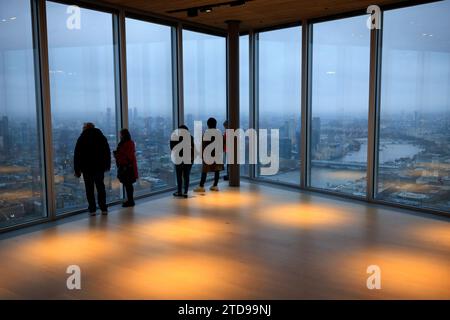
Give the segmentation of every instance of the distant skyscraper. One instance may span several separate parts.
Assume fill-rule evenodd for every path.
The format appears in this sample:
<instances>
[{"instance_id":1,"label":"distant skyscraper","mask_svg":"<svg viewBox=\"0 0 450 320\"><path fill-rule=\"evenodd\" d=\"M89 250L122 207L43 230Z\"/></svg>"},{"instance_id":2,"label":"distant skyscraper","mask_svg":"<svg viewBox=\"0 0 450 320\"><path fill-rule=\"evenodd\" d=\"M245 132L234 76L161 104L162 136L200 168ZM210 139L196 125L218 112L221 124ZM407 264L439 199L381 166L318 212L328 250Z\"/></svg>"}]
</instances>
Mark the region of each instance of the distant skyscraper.
<instances>
[{"instance_id":1,"label":"distant skyscraper","mask_svg":"<svg viewBox=\"0 0 450 320\"><path fill-rule=\"evenodd\" d=\"M3 116L1 120L0 121L0 150L4 155L8 154L10 146L9 143L9 121L7 116Z\"/></svg>"},{"instance_id":2,"label":"distant skyscraper","mask_svg":"<svg viewBox=\"0 0 450 320\"><path fill-rule=\"evenodd\" d=\"M294 118L291 118L288 123L288 138L291 139L292 142L296 141L296 123Z\"/></svg>"},{"instance_id":3,"label":"distant skyscraper","mask_svg":"<svg viewBox=\"0 0 450 320\"><path fill-rule=\"evenodd\" d=\"M111 108L109 107L107 108L106 119L106 124L105 126L106 134L111 134L111 118L112 120Z\"/></svg>"},{"instance_id":4,"label":"distant skyscraper","mask_svg":"<svg viewBox=\"0 0 450 320\"><path fill-rule=\"evenodd\" d=\"M283 159L291 159L292 153L292 141L288 138L280 138L280 148L279 153L280 151L280 157Z\"/></svg>"}]
</instances>

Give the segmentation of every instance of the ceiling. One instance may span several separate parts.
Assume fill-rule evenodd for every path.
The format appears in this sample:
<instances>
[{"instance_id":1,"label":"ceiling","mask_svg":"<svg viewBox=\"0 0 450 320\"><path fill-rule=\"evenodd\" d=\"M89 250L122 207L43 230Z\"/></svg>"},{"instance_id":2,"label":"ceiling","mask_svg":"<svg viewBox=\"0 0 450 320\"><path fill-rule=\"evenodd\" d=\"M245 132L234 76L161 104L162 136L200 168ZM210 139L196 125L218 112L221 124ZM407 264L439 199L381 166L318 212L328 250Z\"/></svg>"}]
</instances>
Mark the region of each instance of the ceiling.
<instances>
[{"instance_id":1,"label":"ceiling","mask_svg":"<svg viewBox=\"0 0 450 320\"><path fill-rule=\"evenodd\" d=\"M102 0L105 2L125 7L183 20L197 23L225 30L227 28L225 20L241 20L241 31L247 31L253 29L257 29L296 22L301 20L335 15L358 10L364 10L375 1L371 0L253 0L242 6L231 7L229 6L224 6L216 8L210 13L201 13L196 17L188 18L186 12L176 13L168 13L168 11L215 4L230 1L228 0ZM407 0L377 0L376 3L381 6L392 4L412 2Z\"/></svg>"}]
</instances>

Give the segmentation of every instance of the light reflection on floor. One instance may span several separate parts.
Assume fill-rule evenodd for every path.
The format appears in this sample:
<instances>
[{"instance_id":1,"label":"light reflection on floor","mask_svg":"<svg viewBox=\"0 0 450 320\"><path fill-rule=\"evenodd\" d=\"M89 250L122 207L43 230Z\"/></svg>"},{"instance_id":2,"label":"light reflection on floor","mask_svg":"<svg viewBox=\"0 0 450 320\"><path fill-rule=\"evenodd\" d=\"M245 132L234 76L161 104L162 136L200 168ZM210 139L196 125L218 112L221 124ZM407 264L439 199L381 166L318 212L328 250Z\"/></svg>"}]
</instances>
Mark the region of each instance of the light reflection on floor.
<instances>
[{"instance_id":1,"label":"light reflection on floor","mask_svg":"<svg viewBox=\"0 0 450 320\"><path fill-rule=\"evenodd\" d=\"M313 229L322 228L330 228L337 227L338 225L352 222L353 221L337 210L336 211L331 208L325 211L320 205L304 204L306 205L291 204L289 205L278 205L275 213L273 207L269 207L266 209L261 211L258 215L267 225L277 225L289 228Z\"/></svg>"},{"instance_id":2,"label":"light reflection on floor","mask_svg":"<svg viewBox=\"0 0 450 320\"><path fill-rule=\"evenodd\" d=\"M0 259L2 266L0 277L0 298L14 298L69 299L73 298L100 299L104 298L121 299L145 298L150 299L295 299L314 298L335 299L450 298L450 222L407 214L391 209L268 187L244 184L240 189L222 187L222 192L193 196L189 199L174 199L170 196L152 200L144 200L134 209L114 209L108 217L83 218L76 221L0 240ZM84 282L82 292L73 292L66 289L66 266L77 263L82 269ZM378 264L382 270L382 291L371 291L366 288L366 267L372 264Z\"/></svg>"}]
</instances>

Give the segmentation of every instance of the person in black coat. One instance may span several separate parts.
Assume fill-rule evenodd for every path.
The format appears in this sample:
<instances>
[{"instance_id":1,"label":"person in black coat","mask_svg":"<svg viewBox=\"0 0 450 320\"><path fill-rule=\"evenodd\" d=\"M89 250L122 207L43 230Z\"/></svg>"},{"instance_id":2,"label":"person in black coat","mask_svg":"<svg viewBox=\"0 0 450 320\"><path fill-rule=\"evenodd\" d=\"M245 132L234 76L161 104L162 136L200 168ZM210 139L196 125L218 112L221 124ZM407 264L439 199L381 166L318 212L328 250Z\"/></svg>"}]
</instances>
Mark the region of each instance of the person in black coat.
<instances>
[{"instance_id":1,"label":"person in black coat","mask_svg":"<svg viewBox=\"0 0 450 320\"><path fill-rule=\"evenodd\" d=\"M194 138L190 135L191 144L190 147L190 159L189 163L180 162L182 164L175 165L177 182L177 191L173 195L176 197L182 197L187 198L188 196L189 183L190 179L190 174L194 160L195 154ZM177 145L183 141L183 136L179 136L179 141L175 141L171 140L169 145L172 151ZM184 125L180 125L178 129L189 131L188 127ZM180 151L179 157L183 157L183 151Z\"/></svg>"},{"instance_id":2,"label":"person in black coat","mask_svg":"<svg viewBox=\"0 0 450 320\"><path fill-rule=\"evenodd\" d=\"M96 128L94 124L90 123L85 123L83 127L83 131L77 141L74 154L74 166L75 176L79 178L83 175L86 191L86 195L89 206L89 212L92 217L96 214L96 204L94 190L95 185L98 195L98 204L104 216L108 213L106 202L106 193L104 181L104 173L110 170L111 166L111 157L110 148L107 140L102 131Z\"/></svg>"}]
</instances>

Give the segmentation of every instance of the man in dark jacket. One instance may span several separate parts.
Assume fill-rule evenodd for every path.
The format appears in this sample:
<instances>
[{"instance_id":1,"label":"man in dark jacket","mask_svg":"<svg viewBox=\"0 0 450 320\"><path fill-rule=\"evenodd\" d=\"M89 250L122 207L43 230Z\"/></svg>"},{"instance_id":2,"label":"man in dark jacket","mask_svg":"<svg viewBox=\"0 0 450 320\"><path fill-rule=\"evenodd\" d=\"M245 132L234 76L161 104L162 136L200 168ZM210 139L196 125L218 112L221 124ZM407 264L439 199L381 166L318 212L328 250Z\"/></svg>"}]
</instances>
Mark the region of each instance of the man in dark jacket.
<instances>
[{"instance_id":1,"label":"man in dark jacket","mask_svg":"<svg viewBox=\"0 0 450 320\"><path fill-rule=\"evenodd\" d=\"M75 176L79 178L83 175L86 190L86 194L89 205L89 212L91 216L95 216L96 212L96 204L94 190L94 184L98 194L98 204L103 215L107 215L106 194L104 179L104 173L110 170L111 166L111 159L110 148L106 138L100 130L96 128L94 124L90 123L86 123L83 127L83 131L78 140L75 148L74 157L74 166Z\"/></svg>"}]
</instances>

